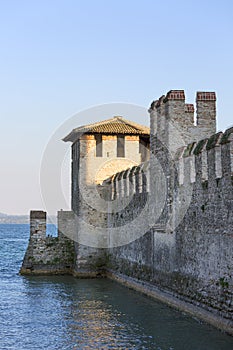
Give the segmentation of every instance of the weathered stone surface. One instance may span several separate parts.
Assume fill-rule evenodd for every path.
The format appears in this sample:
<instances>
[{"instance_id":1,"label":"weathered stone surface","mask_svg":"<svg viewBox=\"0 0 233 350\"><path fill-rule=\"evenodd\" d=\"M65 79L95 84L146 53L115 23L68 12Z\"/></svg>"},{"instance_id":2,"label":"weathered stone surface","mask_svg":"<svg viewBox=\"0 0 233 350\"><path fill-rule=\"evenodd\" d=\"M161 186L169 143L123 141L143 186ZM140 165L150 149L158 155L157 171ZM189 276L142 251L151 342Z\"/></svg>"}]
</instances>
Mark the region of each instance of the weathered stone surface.
<instances>
[{"instance_id":1,"label":"weathered stone surface","mask_svg":"<svg viewBox=\"0 0 233 350\"><path fill-rule=\"evenodd\" d=\"M183 185L180 185L176 177L170 189L170 195L173 203L178 203L177 198L185 188L186 183L191 182L191 172L194 172L192 187L191 200L181 222L175 226L173 231L169 232L153 228L142 237L126 246L110 249L110 258L108 263L111 270L149 283L173 294L180 299L209 311L232 322L233 304L233 256L232 252L233 234L233 197L231 172L232 166L231 152L232 148L232 142L220 144L221 132L206 141L198 143L199 150L193 154L194 147L193 143L187 146L182 156L186 159L192 152L193 162L192 168L185 162ZM142 206L141 195L137 192L130 207L130 213L119 216L114 216L112 225L122 225L122 229L126 230L122 223L128 216L133 218L132 213L138 210L138 205ZM158 180L158 175L151 159L150 170L152 194ZM207 163L203 164L202 152L206 143L210 145L206 150ZM203 166L207 168L207 180L203 181ZM168 219L170 209L166 209L164 218ZM170 206L168 200L164 207Z\"/></svg>"},{"instance_id":2,"label":"weathered stone surface","mask_svg":"<svg viewBox=\"0 0 233 350\"><path fill-rule=\"evenodd\" d=\"M30 216L30 235L28 247L26 252L20 272L22 274L57 274L72 273L75 263L75 255L74 242L63 234L58 232L58 237L52 237L46 236L46 213L38 211L31 211ZM63 216L63 220L69 221L68 224L73 225L73 217L71 212L70 220L64 214L68 212L62 212L59 216L61 221L61 215Z\"/></svg>"},{"instance_id":3,"label":"weathered stone surface","mask_svg":"<svg viewBox=\"0 0 233 350\"><path fill-rule=\"evenodd\" d=\"M150 146L151 150L150 161L139 165L138 149L133 149L135 145L128 143L128 155L134 157L135 166L126 162L122 168L116 163L112 169L115 174L107 179L96 189L96 174L99 179L108 175L113 159L108 165L106 153L101 161L94 156L95 142L93 135L89 135L73 144L72 169L72 207L74 212L60 212L58 216L58 238L45 237L45 212L31 212L31 234L21 273L72 273L79 277L92 277L108 274L114 277L121 275L120 279L130 281L129 285L134 286L136 280L142 290L147 288L162 291L192 308L198 307L209 322L215 319L219 327L233 334L233 256L232 252L233 234L233 147L232 128L222 133L215 134L216 117L215 92L198 92L196 101L197 125L193 124L194 106L185 104L184 90L171 90L167 95L152 103L150 108L151 124ZM93 247L81 243L80 237L85 238L86 231L80 228L80 219L93 228L92 237L96 241ZM114 158L116 150L114 137L105 137L105 151ZM97 233L107 229L108 234L100 239ZM136 138L130 137L127 142L137 142ZM102 167L102 172L95 171ZM142 233L137 236L136 231Z\"/></svg>"}]
</instances>

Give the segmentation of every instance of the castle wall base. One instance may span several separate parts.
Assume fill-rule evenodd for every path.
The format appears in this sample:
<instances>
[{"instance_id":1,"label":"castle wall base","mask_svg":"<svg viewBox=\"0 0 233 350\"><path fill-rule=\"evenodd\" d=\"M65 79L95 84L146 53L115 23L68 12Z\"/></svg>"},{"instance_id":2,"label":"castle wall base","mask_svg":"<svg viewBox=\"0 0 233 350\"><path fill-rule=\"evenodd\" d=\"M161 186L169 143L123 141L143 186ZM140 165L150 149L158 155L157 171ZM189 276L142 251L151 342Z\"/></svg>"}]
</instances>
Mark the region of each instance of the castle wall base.
<instances>
[{"instance_id":1,"label":"castle wall base","mask_svg":"<svg viewBox=\"0 0 233 350\"><path fill-rule=\"evenodd\" d=\"M232 320L228 320L223 318L218 315L214 314L210 311L204 309L200 306L192 304L187 300L182 299L179 294L172 293L168 291L164 290L157 286L151 283L140 280L117 272L109 269L105 274L106 277L118 282L131 289L133 289L141 293L157 300L168 305L169 306L175 308L180 311L184 312L205 322L233 336L233 324Z\"/></svg>"},{"instance_id":2,"label":"castle wall base","mask_svg":"<svg viewBox=\"0 0 233 350\"><path fill-rule=\"evenodd\" d=\"M232 306L232 288L227 279L222 279L212 274L212 279L208 279L208 271L205 266L206 275L201 277L195 276L195 271L186 271L184 267L184 261L180 261L180 267L174 258L174 246L177 245L175 250L179 255L186 250L188 257L184 259L192 259L198 254L189 251L194 249L195 233L186 234L186 243L181 244L179 234L169 234L152 230L139 239L125 246L108 249L97 249L81 245L74 242L60 232L58 238L46 237L45 228L46 212L31 212L31 231L29 243L20 273L24 275L40 275L69 274L79 278L87 278L106 277L111 278L127 286L168 304L201 319L226 332L233 335ZM74 214L70 212L61 212L59 216L60 229L71 228L75 226ZM212 255L218 265L223 256L218 260L218 251L210 251L210 256L205 254L202 259L198 257L199 263L210 261ZM205 234L206 242L199 246L200 252L205 247L211 246L215 239L219 242L219 237ZM225 259L227 262L227 248L230 252L230 236L226 234L224 246L222 241L221 246L223 250ZM195 264L186 263L188 268L197 268L197 260ZM227 278L226 269L220 272ZM138 197L134 199L138 203ZM182 245L184 250L180 251Z\"/></svg>"}]
</instances>

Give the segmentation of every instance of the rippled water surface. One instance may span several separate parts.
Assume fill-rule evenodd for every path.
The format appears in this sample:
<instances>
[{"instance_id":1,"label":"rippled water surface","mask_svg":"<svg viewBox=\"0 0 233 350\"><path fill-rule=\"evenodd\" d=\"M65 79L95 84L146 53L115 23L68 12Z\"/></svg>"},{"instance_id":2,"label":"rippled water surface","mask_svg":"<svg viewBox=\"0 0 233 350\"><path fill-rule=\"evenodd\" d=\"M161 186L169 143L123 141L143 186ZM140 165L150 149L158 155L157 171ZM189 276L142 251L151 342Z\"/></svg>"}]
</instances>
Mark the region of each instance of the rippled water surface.
<instances>
[{"instance_id":1,"label":"rippled water surface","mask_svg":"<svg viewBox=\"0 0 233 350\"><path fill-rule=\"evenodd\" d=\"M19 270L27 244L29 233L29 225L0 225L0 271L0 350L16 349L20 350L49 349L114 349L193 350L233 350L233 338L214 329L162 304L150 299L111 281L103 279L79 280L72 277L23 277L18 275Z\"/></svg>"}]
</instances>

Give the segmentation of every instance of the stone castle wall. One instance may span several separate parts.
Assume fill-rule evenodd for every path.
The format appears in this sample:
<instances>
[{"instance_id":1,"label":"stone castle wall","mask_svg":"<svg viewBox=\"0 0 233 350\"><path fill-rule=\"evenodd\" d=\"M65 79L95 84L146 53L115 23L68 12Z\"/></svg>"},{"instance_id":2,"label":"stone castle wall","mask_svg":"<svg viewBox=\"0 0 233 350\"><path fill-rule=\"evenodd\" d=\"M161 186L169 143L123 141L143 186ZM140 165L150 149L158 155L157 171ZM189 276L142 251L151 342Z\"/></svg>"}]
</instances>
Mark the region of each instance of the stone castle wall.
<instances>
[{"instance_id":1,"label":"stone castle wall","mask_svg":"<svg viewBox=\"0 0 233 350\"><path fill-rule=\"evenodd\" d=\"M62 211L58 212L58 235L57 237L46 236L46 212L42 211L30 211L30 236L29 241L20 272L23 274L71 274L75 266L76 257L74 243L64 232L74 232L74 216L73 212Z\"/></svg>"},{"instance_id":2,"label":"stone castle wall","mask_svg":"<svg viewBox=\"0 0 233 350\"><path fill-rule=\"evenodd\" d=\"M73 211L62 211L57 212L57 221L58 233L57 237L53 237L46 235L46 212L42 211L30 211L30 236L28 246L23 261L20 273L24 275L36 275L67 274L71 274L78 277L95 277L101 274L105 266L106 256L106 250L104 249L95 248L79 243L77 233L79 226L79 219Z\"/></svg>"},{"instance_id":3,"label":"stone castle wall","mask_svg":"<svg viewBox=\"0 0 233 350\"><path fill-rule=\"evenodd\" d=\"M150 171L150 193L148 198L147 186L142 186L142 191L136 190L132 198L129 206L118 215L112 215L111 227L120 226L127 237L127 220L134 220L133 213L143 211L141 222L145 235L126 245L110 249L109 269L149 283L172 293L179 298L200 306L230 320L232 319L233 305L233 268L232 264L233 222L232 210L233 206L233 127L224 133L217 133L208 138L178 149L173 160L169 160L170 175L173 179L164 184L170 187L163 203L157 203L164 206L158 219L153 221L157 214L156 201L158 192L154 190L162 185L158 175L160 169L151 158ZM124 199L128 194L126 183L131 180L117 176L112 184L114 196ZM151 216L150 229L146 230L147 222ZM145 195L149 205L145 212ZM188 200L188 205L182 204L184 200Z\"/></svg>"},{"instance_id":4,"label":"stone castle wall","mask_svg":"<svg viewBox=\"0 0 233 350\"><path fill-rule=\"evenodd\" d=\"M233 268L232 264L233 220L233 128L215 134L216 120L215 94L208 92L198 92L196 99L196 122L194 123L194 105L185 103L184 90L171 90L168 94L153 102L150 108L151 123L150 150L150 161L139 165L128 164L127 168L111 176L103 182L102 186L93 187L93 182L83 190L79 180L87 170L81 160L85 157L84 144L77 143L73 145L72 169L73 173L72 202L74 212L58 212L58 238L45 237L45 212L32 212L30 240L21 271L23 273L70 273L82 277L109 274L127 276L166 292L176 298L207 310L224 319L232 326L233 298ZM89 224L93 229L89 236L93 245L88 243L87 231L80 226L82 221ZM87 180L91 175L91 168L88 168ZM108 233L100 237L101 230ZM89 148L89 140L86 144Z\"/></svg>"}]
</instances>

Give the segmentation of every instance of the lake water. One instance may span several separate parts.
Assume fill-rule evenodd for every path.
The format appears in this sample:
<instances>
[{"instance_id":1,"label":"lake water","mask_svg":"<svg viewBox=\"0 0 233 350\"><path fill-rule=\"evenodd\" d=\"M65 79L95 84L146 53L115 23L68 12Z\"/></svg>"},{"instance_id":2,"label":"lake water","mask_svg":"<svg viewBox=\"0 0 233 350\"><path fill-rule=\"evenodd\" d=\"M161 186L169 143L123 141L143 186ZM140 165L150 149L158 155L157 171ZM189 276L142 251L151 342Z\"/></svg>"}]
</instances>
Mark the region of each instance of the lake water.
<instances>
[{"instance_id":1,"label":"lake water","mask_svg":"<svg viewBox=\"0 0 233 350\"><path fill-rule=\"evenodd\" d=\"M193 350L233 350L233 338L221 332L190 317L107 279L100 279L80 280L69 276L43 277L23 277L18 274L27 244L29 235L29 225L0 225L0 350L21 349L25 350L44 349L52 350L69 349L114 349Z\"/></svg>"}]
</instances>

